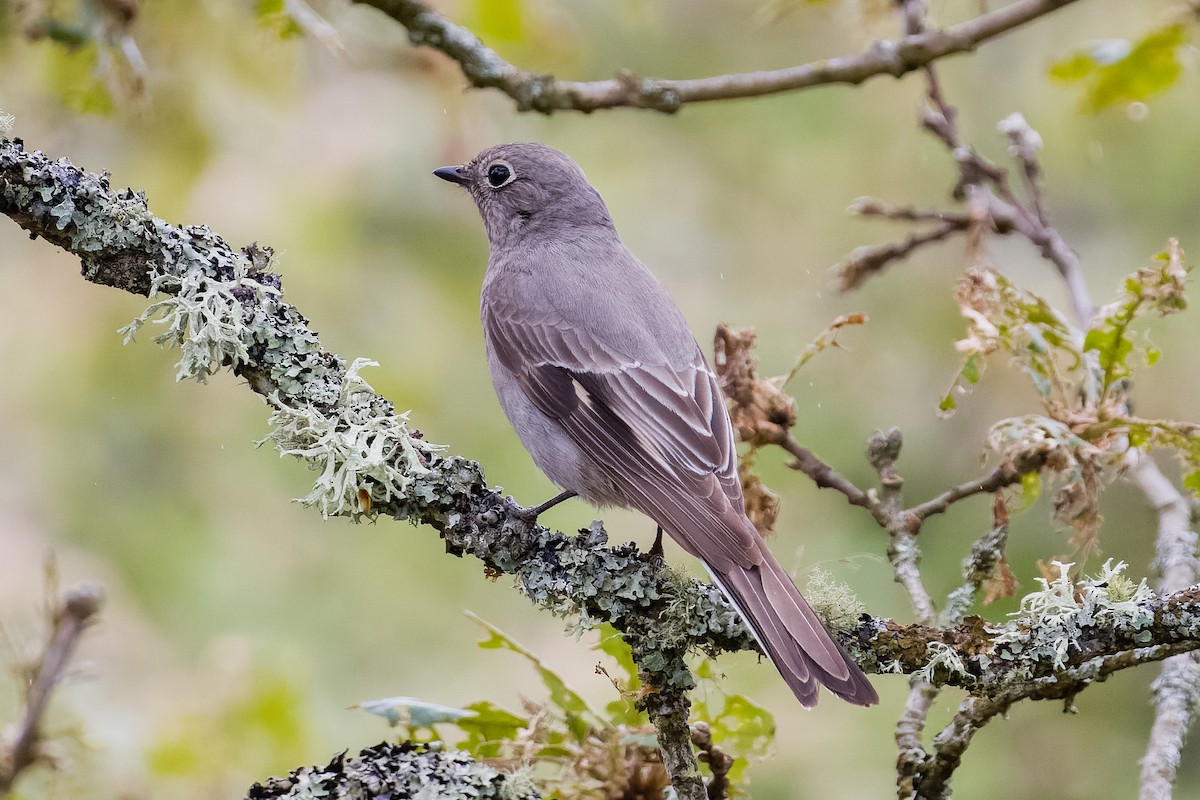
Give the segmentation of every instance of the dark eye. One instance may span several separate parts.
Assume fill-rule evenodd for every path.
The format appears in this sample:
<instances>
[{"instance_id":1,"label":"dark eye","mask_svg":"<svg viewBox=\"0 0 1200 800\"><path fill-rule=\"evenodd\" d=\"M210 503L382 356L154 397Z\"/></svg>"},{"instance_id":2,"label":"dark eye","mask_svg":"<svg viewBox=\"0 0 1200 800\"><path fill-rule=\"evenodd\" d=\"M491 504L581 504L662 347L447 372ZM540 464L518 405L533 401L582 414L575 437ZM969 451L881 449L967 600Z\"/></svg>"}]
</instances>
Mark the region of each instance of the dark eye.
<instances>
[{"instance_id":1,"label":"dark eye","mask_svg":"<svg viewBox=\"0 0 1200 800\"><path fill-rule=\"evenodd\" d=\"M499 188L512 180L513 174L511 169L508 165L501 163L497 163L490 166L487 173L487 179L489 184L494 188Z\"/></svg>"}]
</instances>

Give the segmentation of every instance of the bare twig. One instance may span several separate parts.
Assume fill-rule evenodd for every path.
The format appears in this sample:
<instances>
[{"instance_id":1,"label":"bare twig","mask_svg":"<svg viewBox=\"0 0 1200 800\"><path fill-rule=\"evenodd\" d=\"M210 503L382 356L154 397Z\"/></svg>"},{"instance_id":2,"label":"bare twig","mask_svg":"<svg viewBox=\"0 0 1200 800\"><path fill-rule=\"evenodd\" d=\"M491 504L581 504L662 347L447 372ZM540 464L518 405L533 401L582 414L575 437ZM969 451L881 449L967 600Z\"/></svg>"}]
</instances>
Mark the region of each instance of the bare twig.
<instances>
[{"instance_id":1,"label":"bare twig","mask_svg":"<svg viewBox=\"0 0 1200 800\"><path fill-rule=\"evenodd\" d=\"M477 88L497 88L515 101L518 109L549 113L560 110L592 111L618 107L634 107L674 113L686 103L760 96L837 83L858 84L877 75L901 76L947 56L970 51L989 40L1075 2L1071 0L1021 0L948 28L906 36L896 41L879 41L865 53L831 58L783 69L682 80L642 78L626 73L613 79L589 82L562 81L551 76L520 70L485 45L469 30L454 23L424 3L413 0L357 0L384 12L406 28L413 43L438 49L458 63L466 79Z\"/></svg>"},{"instance_id":2,"label":"bare twig","mask_svg":"<svg viewBox=\"0 0 1200 800\"><path fill-rule=\"evenodd\" d=\"M972 222L966 214L935 209L921 209L909 206L896 206L880 199L868 197L861 197L852 202L848 209L850 213L866 217L877 217L896 221L917 222L943 222L958 221L965 227Z\"/></svg>"},{"instance_id":3,"label":"bare twig","mask_svg":"<svg viewBox=\"0 0 1200 800\"><path fill-rule=\"evenodd\" d=\"M933 703L940 694L940 690L921 678L914 676L910 681L910 691L903 711L896 724L894 737L898 748L897 767L897 796L902 800L916 797L916 793L928 768L929 756L924 747L923 736L929 712Z\"/></svg>"},{"instance_id":4,"label":"bare twig","mask_svg":"<svg viewBox=\"0 0 1200 800\"><path fill-rule=\"evenodd\" d=\"M12 733L10 741L0 752L0 797L7 796L21 772L36 762L38 755L37 749L42 721L49 704L52 693L62 678L82 634L95 618L103 604L103 590L98 584L86 583L68 591L52 612L50 636L40 657L32 672L32 680L27 688L24 714Z\"/></svg>"},{"instance_id":5,"label":"bare twig","mask_svg":"<svg viewBox=\"0 0 1200 800\"><path fill-rule=\"evenodd\" d=\"M955 502L980 493L991 494L1021 481L1023 475L1040 469L1044 462L1044 456L1017 466L1011 463L1003 463L985 476L965 482L950 489L937 496L908 509L907 513L922 520L944 512Z\"/></svg>"},{"instance_id":6,"label":"bare twig","mask_svg":"<svg viewBox=\"0 0 1200 800\"><path fill-rule=\"evenodd\" d=\"M1184 743L1200 699L1200 664L1194 652L1173 657L1164 662L1160 674L1152 685L1155 714L1145 754L1141 760L1140 800L1164 800L1171 797ZM1137 451L1129 451L1129 478L1140 487L1159 514L1156 558L1161 575L1159 593L1177 591L1197 582L1197 533L1192 527L1190 509L1186 500L1178 490L1154 465L1147 455Z\"/></svg>"},{"instance_id":7,"label":"bare twig","mask_svg":"<svg viewBox=\"0 0 1200 800\"><path fill-rule=\"evenodd\" d=\"M910 597L918 622L924 625L934 625L936 620L936 610L931 597L923 582L919 568L921 554L916 534L921 521L904 510L902 491L904 480L895 467L901 451L903 439L899 429L894 428L885 433L878 431L868 439L867 459L880 477L879 502L889 536L888 558L893 567L894 580L902 585Z\"/></svg>"},{"instance_id":8,"label":"bare twig","mask_svg":"<svg viewBox=\"0 0 1200 800\"><path fill-rule=\"evenodd\" d=\"M648 698L645 707L648 715L658 732L658 743L662 753L664 766L671 777L671 784L677 796L686 800L708 800L708 795L692 746L692 734L688 722L690 703L685 692L673 690L656 693Z\"/></svg>"},{"instance_id":9,"label":"bare twig","mask_svg":"<svg viewBox=\"0 0 1200 800\"><path fill-rule=\"evenodd\" d=\"M877 500L873 498L827 464L808 449L799 444L795 439L789 436L779 445L796 459L789 467L805 473L820 488L831 488L843 494L851 505L863 507L872 513L885 526L886 520Z\"/></svg>"},{"instance_id":10,"label":"bare twig","mask_svg":"<svg viewBox=\"0 0 1200 800\"><path fill-rule=\"evenodd\" d=\"M922 247L945 240L953 234L966 230L971 223L966 216L948 217L928 231L910 234L904 241L872 246L862 246L852 251L845 261L835 267L838 291L845 292L853 290L891 264L903 260Z\"/></svg>"},{"instance_id":11,"label":"bare twig","mask_svg":"<svg viewBox=\"0 0 1200 800\"><path fill-rule=\"evenodd\" d=\"M962 756L975 734L996 715L1004 713L1010 704L983 698L970 697L963 702L953 720L934 739L934 755L930 760L912 797L928 800L938 800L949 797L949 780L961 761Z\"/></svg>"}]
</instances>

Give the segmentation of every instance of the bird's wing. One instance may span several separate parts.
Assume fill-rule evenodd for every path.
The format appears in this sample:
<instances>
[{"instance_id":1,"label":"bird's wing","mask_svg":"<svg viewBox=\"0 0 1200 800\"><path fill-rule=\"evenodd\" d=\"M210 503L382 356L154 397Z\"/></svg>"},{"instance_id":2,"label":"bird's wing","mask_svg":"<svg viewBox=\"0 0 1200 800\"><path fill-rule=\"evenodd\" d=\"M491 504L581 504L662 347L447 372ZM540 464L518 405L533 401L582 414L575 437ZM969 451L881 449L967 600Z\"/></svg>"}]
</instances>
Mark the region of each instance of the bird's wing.
<instances>
[{"instance_id":1,"label":"bird's wing","mask_svg":"<svg viewBox=\"0 0 1200 800\"><path fill-rule=\"evenodd\" d=\"M717 568L722 564L748 566L759 562L759 543L742 527L721 523L731 507L742 514L742 494L738 481L733 433L720 390L697 345L691 340L692 357L673 365L651 348L643 361L615 346L607 346L598 334L568 324L550 309L522 313L499 304L484 308L483 323L491 347L533 403L552 419L628 493L630 503L659 520L674 520L684 523L671 533L692 538L679 543Z\"/></svg>"}]
</instances>

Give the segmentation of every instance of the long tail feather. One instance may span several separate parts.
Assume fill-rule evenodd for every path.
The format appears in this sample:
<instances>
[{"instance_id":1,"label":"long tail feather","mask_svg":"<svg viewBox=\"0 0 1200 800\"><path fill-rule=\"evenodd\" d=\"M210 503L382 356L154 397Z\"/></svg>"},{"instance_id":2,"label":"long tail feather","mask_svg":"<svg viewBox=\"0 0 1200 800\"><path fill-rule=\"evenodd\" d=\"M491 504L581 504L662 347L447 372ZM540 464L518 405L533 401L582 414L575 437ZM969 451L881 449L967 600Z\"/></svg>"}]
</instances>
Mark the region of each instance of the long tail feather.
<instances>
[{"instance_id":1,"label":"long tail feather","mask_svg":"<svg viewBox=\"0 0 1200 800\"><path fill-rule=\"evenodd\" d=\"M812 708L817 702L819 684L823 684L834 694L851 703L866 706L878 703L878 696L860 668L849 659L825 629L817 616L776 561L765 550L761 565L748 568L735 567L726 573L711 572L718 584L733 603L772 662L803 706Z\"/></svg>"}]
</instances>

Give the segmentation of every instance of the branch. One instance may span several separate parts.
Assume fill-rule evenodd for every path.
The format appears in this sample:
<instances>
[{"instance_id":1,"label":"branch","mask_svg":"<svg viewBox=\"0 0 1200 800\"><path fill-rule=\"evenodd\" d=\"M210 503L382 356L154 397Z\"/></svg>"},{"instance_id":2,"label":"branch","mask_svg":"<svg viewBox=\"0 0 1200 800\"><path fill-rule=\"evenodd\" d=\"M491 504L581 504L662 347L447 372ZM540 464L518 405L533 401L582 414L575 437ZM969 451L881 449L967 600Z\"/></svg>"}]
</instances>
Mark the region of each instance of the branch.
<instances>
[{"instance_id":1,"label":"branch","mask_svg":"<svg viewBox=\"0 0 1200 800\"><path fill-rule=\"evenodd\" d=\"M365 749L352 756L342 753L323 767L302 767L292 771L287 778L272 778L265 783L256 783L247 791L246 800L309 800L316 797L425 797L432 786L454 789L438 796L470 797L482 800L537 800L539 795L529 778L516 774L506 774L462 751L442 748L439 744L393 744L385 742Z\"/></svg>"},{"instance_id":2,"label":"branch","mask_svg":"<svg viewBox=\"0 0 1200 800\"><path fill-rule=\"evenodd\" d=\"M1109 603L1094 593L1064 619L1032 608L1012 621L999 625L971 615L955 626L902 625L883 618L865 617L852 629L838 633L840 642L870 671L918 674L933 686L957 686L976 696L1004 700L1010 704L1023 699L1062 699L1074 696L1090 683L1102 681L1115 671L1200 649L1200 586L1134 604ZM1104 589L1100 582L1084 583L1085 592Z\"/></svg>"},{"instance_id":3,"label":"branch","mask_svg":"<svg viewBox=\"0 0 1200 800\"><path fill-rule=\"evenodd\" d=\"M1184 744L1200 699L1200 664L1194 652L1167 659L1152 686L1155 714L1141 768L1139 797L1143 800L1154 800L1171 797ZM1197 532L1193 530L1190 509L1186 500L1178 490L1157 468L1146 454L1130 450L1130 479L1139 486L1159 515L1156 545L1158 567L1162 575L1159 592L1176 591L1197 582Z\"/></svg>"},{"instance_id":4,"label":"branch","mask_svg":"<svg viewBox=\"0 0 1200 800\"><path fill-rule=\"evenodd\" d=\"M907 512L923 521L930 516L945 512L953 503L979 493L991 494L1021 481L1023 475L1038 471L1044 463L1045 455L1017 465L1009 462L1002 463L986 476L968 481L952 488L933 498L908 509Z\"/></svg>"},{"instance_id":5,"label":"branch","mask_svg":"<svg viewBox=\"0 0 1200 800\"><path fill-rule=\"evenodd\" d=\"M906 36L894 41L878 41L865 53L820 60L783 69L682 80L643 78L624 72L614 79L588 82L564 81L520 69L503 59L465 28L454 23L424 3L413 0L355 0L378 9L405 26L413 43L437 49L458 63L466 79L477 88L496 88L514 100L519 111L533 110L548 114L560 110L592 111L618 107L634 107L674 113L686 103L762 96L836 83L859 84L875 76L887 74L897 78L950 55L972 51L982 43L1074 2L1076 0L1022 0L945 29Z\"/></svg>"},{"instance_id":6,"label":"branch","mask_svg":"<svg viewBox=\"0 0 1200 800\"><path fill-rule=\"evenodd\" d=\"M51 633L43 653L33 669L33 676L25 700L25 714L11 734L11 743L0 749L0 797L7 797L19 774L37 761L41 725L53 691L60 681L83 633L94 620L103 604L103 591L99 585L88 583L70 590L53 611Z\"/></svg>"}]
</instances>

